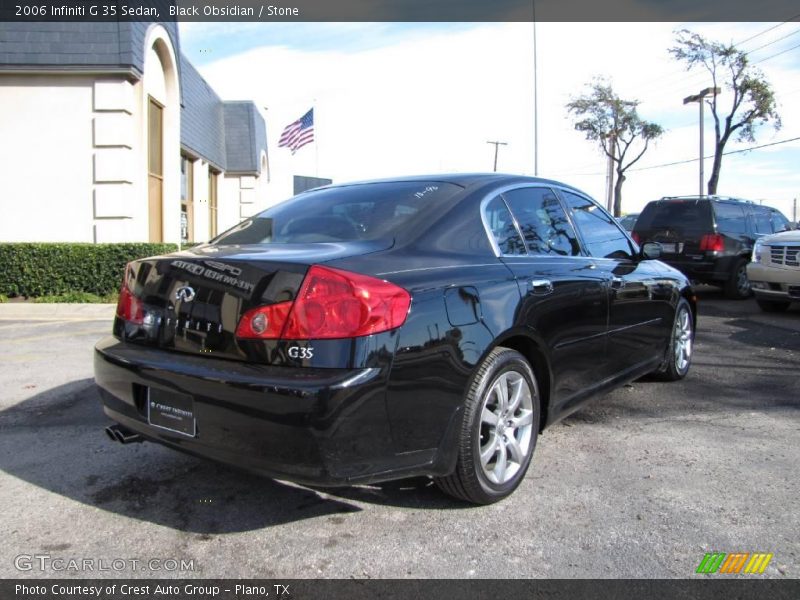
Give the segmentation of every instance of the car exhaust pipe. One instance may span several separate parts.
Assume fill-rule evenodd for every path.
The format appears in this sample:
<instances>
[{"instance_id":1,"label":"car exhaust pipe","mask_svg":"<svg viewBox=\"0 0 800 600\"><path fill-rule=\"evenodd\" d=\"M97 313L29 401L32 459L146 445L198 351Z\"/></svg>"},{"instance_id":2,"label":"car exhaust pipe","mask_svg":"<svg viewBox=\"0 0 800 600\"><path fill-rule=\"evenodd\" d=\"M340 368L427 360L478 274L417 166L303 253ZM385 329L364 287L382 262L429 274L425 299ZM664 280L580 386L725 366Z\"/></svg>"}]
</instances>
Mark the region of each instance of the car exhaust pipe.
<instances>
[{"instance_id":1,"label":"car exhaust pipe","mask_svg":"<svg viewBox=\"0 0 800 600\"><path fill-rule=\"evenodd\" d=\"M117 424L105 428L106 435L113 441L123 444L134 443L138 443L144 441L140 434L134 432Z\"/></svg>"}]
</instances>

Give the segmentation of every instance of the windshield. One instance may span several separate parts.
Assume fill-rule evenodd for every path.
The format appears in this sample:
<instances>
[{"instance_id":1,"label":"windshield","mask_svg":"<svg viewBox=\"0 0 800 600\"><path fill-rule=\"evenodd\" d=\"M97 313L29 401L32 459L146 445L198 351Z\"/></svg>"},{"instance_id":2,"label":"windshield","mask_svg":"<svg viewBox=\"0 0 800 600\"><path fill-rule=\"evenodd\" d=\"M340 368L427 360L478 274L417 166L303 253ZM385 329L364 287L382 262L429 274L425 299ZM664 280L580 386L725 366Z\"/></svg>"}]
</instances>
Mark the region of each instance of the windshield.
<instances>
[{"instance_id":1,"label":"windshield","mask_svg":"<svg viewBox=\"0 0 800 600\"><path fill-rule=\"evenodd\" d=\"M266 210L223 233L211 242L217 244L319 243L385 239L393 237L400 228L414 227L416 223L423 223L436 205L458 193L462 188L451 183L414 181L360 184L322 189L301 194Z\"/></svg>"}]
</instances>

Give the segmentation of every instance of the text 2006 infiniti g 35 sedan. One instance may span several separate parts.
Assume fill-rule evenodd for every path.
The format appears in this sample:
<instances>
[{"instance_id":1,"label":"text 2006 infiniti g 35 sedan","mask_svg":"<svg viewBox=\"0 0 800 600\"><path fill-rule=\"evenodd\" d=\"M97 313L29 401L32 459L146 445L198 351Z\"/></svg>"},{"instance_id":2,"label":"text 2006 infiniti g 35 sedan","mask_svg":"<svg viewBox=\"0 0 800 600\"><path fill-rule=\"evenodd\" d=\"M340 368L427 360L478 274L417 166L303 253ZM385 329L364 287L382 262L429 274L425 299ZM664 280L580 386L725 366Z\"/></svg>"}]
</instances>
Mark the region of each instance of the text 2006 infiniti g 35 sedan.
<instances>
[{"instance_id":1,"label":"text 2006 infiniti g 35 sedan","mask_svg":"<svg viewBox=\"0 0 800 600\"><path fill-rule=\"evenodd\" d=\"M640 249L609 214L579 190L554 181L494 174L410 178L330 186L301 194L245 221L210 242L186 251L129 263L124 279L112 335L96 345L95 370L106 414L117 423L106 431L118 441L148 440L283 479L317 485L349 485L428 474L450 495L475 503L490 503L510 495L526 474L540 430L577 409L587 399L649 373L674 381L685 376L691 363L696 301L685 276L657 260L660 247L649 243Z\"/></svg>"}]
</instances>

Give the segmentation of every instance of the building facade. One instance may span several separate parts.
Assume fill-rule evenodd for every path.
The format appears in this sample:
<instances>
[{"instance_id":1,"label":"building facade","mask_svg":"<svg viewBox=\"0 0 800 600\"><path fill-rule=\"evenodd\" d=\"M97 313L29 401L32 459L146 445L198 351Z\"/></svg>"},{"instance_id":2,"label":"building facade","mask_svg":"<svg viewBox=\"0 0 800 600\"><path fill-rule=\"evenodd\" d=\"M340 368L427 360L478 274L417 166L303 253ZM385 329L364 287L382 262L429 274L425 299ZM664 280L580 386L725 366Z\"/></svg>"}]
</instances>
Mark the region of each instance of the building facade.
<instances>
[{"instance_id":1,"label":"building facade","mask_svg":"<svg viewBox=\"0 0 800 600\"><path fill-rule=\"evenodd\" d=\"M203 242L266 206L266 186L269 178L265 123L255 104L249 101L223 101L182 54L176 23L113 23L0 23L0 241L81 242Z\"/></svg>"}]
</instances>

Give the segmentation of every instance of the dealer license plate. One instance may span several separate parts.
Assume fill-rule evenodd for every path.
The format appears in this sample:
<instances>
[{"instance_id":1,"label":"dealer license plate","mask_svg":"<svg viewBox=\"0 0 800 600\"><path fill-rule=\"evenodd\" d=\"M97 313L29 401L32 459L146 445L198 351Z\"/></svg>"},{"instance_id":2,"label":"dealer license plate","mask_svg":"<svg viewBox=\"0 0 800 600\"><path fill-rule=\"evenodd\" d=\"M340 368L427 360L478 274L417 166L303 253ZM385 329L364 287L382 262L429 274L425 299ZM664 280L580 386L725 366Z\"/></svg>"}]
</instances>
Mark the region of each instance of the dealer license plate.
<instances>
[{"instance_id":1,"label":"dealer license plate","mask_svg":"<svg viewBox=\"0 0 800 600\"><path fill-rule=\"evenodd\" d=\"M147 388L147 415L149 424L164 429L192 437L196 436L196 421L194 413L194 402L192 396L156 388Z\"/></svg>"}]
</instances>

